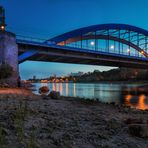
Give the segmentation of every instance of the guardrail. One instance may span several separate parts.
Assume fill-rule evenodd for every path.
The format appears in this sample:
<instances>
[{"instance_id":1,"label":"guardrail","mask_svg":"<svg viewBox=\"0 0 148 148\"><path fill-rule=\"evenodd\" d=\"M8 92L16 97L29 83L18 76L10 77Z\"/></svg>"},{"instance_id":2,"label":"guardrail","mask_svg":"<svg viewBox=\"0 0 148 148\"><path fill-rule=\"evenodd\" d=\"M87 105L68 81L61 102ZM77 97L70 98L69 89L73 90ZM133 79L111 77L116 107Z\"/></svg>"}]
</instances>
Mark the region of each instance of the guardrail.
<instances>
[{"instance_id":1,"label":"guardrail","mask_svg":"<svg viewBox=\"0 0 148 148\"><path fill-rule=\"evenodd\" d=\"M43 39L39 38L29 37L20 35L16 35L16 39L18 40L22 40L34 42L44 43L47 39Z\"/></svg>"}]
</instances>

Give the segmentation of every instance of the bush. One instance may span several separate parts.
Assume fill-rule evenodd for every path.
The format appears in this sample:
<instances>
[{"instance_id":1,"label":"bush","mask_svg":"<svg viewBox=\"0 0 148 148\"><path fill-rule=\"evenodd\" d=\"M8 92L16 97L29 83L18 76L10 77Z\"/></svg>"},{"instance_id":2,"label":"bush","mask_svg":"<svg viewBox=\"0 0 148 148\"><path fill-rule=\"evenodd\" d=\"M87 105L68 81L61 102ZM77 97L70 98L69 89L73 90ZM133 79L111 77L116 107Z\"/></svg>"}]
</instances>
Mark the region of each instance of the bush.
<instances>
[{"instance_id":1,"label":"bush","mask_svg":"<svg viewBox=\"0 0 148 148\"><path fill-rule=\"evenodd\" d=\"M0 79L8 78L12 75L13 71L13 69L10 65L6 64L1 64L0 67Z\"/></svg>"}]
</instances>

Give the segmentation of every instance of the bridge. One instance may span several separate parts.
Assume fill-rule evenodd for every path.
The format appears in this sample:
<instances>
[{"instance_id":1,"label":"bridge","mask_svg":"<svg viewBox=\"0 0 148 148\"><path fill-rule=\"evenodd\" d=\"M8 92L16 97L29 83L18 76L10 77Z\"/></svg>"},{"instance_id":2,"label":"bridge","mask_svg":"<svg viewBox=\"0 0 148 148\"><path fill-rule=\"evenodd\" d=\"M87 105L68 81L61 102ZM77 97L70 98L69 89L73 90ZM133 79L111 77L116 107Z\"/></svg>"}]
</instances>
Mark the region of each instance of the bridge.
<instances>
[{"instance_id":1,"label":"bridge","mask_svg":"<svg viewBox=\"0 0 148 148\"><path fill-rule=\"evenodd\" d=\"M103 24L99 25L96 25L78 29L55 37L48 40L39 40L27 38L22 37L18 36L16 41L18 45L19 55L18 59L20 63L27 61L27 60L32 61L42 61L51 62L70 63L78 64L99 65L111 66L122 67L130 67L137 68L148 69L148 31L134 26L123 24Z\"/></svg>"}]
</instances>

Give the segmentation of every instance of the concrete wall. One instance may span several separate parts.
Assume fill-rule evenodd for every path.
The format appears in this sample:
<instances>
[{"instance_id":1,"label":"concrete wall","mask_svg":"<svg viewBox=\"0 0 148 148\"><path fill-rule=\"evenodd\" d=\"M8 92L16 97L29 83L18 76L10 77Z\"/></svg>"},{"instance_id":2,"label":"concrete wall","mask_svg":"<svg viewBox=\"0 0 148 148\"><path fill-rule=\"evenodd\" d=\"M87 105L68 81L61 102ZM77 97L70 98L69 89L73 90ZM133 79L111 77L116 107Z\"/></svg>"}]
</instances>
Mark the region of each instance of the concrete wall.
<instances>
[{"instance_id":1,"label":"concrete wall","mask_svg":"<svg viewBox=\"0 0 148 148\"><path fill-rule=\"evenodd\" d=\"M18 73L19 75L18 68L18 47L16 43L16 38L14 34L13 33L0 31L0 64L2 63L6 63L12 66L13 68L13 76L10 78L5 80L7 84L9 81L10 85L12 85L16 86L17 85Z\"/></svg>"}]
</instances>

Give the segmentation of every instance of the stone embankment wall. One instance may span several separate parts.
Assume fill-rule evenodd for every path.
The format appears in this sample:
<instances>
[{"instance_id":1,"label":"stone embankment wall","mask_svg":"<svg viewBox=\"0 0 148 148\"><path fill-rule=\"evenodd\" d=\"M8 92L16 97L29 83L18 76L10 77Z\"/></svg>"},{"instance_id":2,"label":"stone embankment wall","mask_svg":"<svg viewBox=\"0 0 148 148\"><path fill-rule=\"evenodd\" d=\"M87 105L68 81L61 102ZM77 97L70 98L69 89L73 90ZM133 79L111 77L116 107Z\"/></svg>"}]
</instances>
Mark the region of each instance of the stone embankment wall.
<instances>
[{"instance_id":1,"label":"stone embankment wall","mask_svg":"<svg viewBox=\"0 0 148 148\"><path fill-rule=\"evenodd\" d=\"M17 86L17 81L19 72L18 71L18 47L16 43L16 38L14 34L9 32L4 31L0 31L0 64L5 63L6 63L12 66L13 68L13 72L14 70L12 77L8 79L4 80L7 84L8 83L10 84L8 85Z\"/></svg>"}]
</instances>

